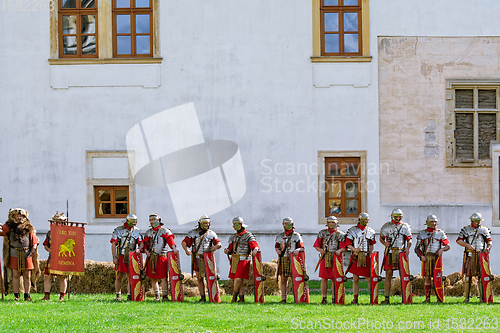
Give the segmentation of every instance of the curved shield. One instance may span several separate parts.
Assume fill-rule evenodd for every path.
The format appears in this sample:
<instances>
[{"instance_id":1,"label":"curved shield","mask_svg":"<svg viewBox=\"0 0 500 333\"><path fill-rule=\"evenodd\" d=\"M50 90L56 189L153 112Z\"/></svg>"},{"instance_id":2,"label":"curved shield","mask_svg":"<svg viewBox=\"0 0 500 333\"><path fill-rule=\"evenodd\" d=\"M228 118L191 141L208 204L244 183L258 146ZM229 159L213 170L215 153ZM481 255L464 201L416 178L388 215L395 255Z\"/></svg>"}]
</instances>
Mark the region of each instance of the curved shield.
<instances>
[{"instance_id":1,"label":"curved shield","mask_svg":"<svg viewBox=\"0 0 500 333\"><path fill-rule=\"evenodd\" d=\"M219 287L217 279L217 274L216 265L213 252L208 252L204 254L205 269L205 273L207 282L207 286L209 297L210 302L219 303L221 302L219 291Z\"/></svg>"},{"instance_id":2,"label":"curved shield","mask_svg":"<svg viewBox=\"0 0 500 333\"><path fill-rule=\"evenodd\" d=\"M140 278L141 272L143 270L142 259L142 254L133 251L129 253L129 275L131 298L132 301L144 301L144 287Z\"/></svg>"},{"instance_id":3,"label":"curved shield","mask_svg":"<svg viewBox=\"0 0 500 333\"><path fill-rule=\"evenodd\" d=\"M379 290L378 286L379 280L378 273L379 269L378 264L379 266L379 253L375 251L371 254L370 267L370 304L374 305L378 305L378 294Z\"/></svg>"},{"instance_id":4,"label":"curved shield","mask_svg":"<svg viewBox=\"0 0 500 333\"><path fill-rule=\"evenodd\" d=\"M401 284L402 292L402 299L404 304L412 304L412 288L410 280L410 275L409 262L405 251L400 253L400 270L399 268Z\"/></svg>"},{"instance_id":5,"label":"curved shield","mask_svg":"<svg viewBox=\"0 0 500 333\"><path fill-rule=\"evenodd\" d=\"M183 288L181 278L181 270L180 261L178 253L174 253L173 251L169 251L167 254L168 263L169 271L170 284L172 300L174 302L183 302L184 298Z\"/></svg>"},{"instance_id":6,"label":"curved shield","mask_svg":"<svg viewBox=\"0 0 500 333\"><path fill-rule=\"evenodd\" d=\"M343 254L334 254L333 258L333 262L334 268L333 266L334 275L333 298L335 304L340 304L345 305L345 297L344 278L343 280L344 275L342 263L343 263Z\"/></svg>"},{"instance_id":7,"label":"curved shield","mask_svg":"<svg viewBox=\"0 0 500 333\"><path fill-rule=\"evenodd\" d=\"M252 256L253 260L254 274L254 294L255 302L258 303L264 303L264 287L263 268L262 264L261 251L259 251L254 255Z\"/></svg>"},{"instance_id":8,"label":"curved shield","mask_svg":"<svg viewBox=\"0 0 500 333\"><path fill-rule=\"evenodd\" d=\"M293 253L290 255L291 259L291 265L293 284L294 295L295 303L310 303L309 297L308 278L307 279L306 268L305 253L300 251L296 257Z\"/></svg>"},{"instance_id":9,"label":"curved shield","mask_svg":"<svg viewBox=\"0 0 500 333\"><path fill-rule=\"evenodd\" d=\"M481 282L483 293L483 299L484 303L493 303L493 294L491 276L491 272L489 262L489 254L486 252L481 252L480 257Z\"/></svg>"},{"instance_id":10,"label":"curved shield","mask_svg":"<svg viewBox=\"0 0 500 333\"><path fill-rule=\"evenodd\" d=\"M441 302L444 302L444 290L442 278L443 265L442 264L442 256L440 256L436 258L436 260L434 270L434 286L436 294L436 295Z\"/></svg>"}]
</instances>

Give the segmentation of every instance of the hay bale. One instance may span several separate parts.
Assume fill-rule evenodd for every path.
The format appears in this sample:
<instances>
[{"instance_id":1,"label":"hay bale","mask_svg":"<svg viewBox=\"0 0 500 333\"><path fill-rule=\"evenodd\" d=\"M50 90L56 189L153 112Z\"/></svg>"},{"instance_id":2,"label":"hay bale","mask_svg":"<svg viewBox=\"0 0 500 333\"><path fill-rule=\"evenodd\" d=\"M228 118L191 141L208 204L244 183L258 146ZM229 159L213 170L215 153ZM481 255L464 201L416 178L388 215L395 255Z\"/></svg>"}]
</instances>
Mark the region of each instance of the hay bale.
<instances>
[{"instance_id":1,"label":"hay bale","mask_svg":"<svg viewBox=\"0 0 500 333\"><path fill-rule=\"evenodd\" d=\"M425 278L423 277L420 274L414 277L416 278L411 282L412 286L412 293L418 296L424 296L425 294Z\"/></svg>"},{"instance_id":2,"label":"hay bale","mask_svg":"<svg viewBox=\"0 0 500 333\"><path fill-rule=\"evenodd\" d=\"M500 276L496 275L494 275L494 278L492 282L493 292L494 290L494 295L496 296L500 295Z\"/></svg>"},{"instance_id":3,"label":"hay bale","mask_svg":"<svg viewBox=\"0 0 500 333\"><path fill-rule=\"evenodd\" d=\"M464 294L464 284L463 280L458 280L455 284L448 286L445 287L445 295L447 296L462 297Z\"/></svg>"},{"instance_id":4,"label":"hay bale","mask_svg":"<svg viewBox=\"0 0 500 333\"><path fill-rule=\"evenodd\" d=\"M280 294L280 284L276 281L277 263L277 259L275 259L270 262L262 262L263 269L263 273L266 277L264 284L264 295L276 295ZM254 295L254 283L253 264L250 269L249 279L244 281L245 283L245 295ZM227 280L222 287L225 292L225 294L232 295L234 290L234 280ZM287 286L288 292L292 293L293 289L292 284L290 280Z\"/></svg>"},{"instance_id":5,"label":"hay bale","mask_svg":"<svg viewBox=\"0 0 500 333\"><path fill-rule=\"evenodd\" d=\"M400 279L401 278L397 277L392 280L390 290L390 295L402 295Z\"/></svg>"},{"instance_id":6,"label":"hay bale","mask_svg":"<svg viewBox=\"0 0 500 333\"><path fill-rule=\"evenodd\" d=\"M458 281L462 279L462 276L460 272L455 272L448 275L447 274L447 278L445 282L445 285L448 286L448 285L451 286L455 285Z\"/></svg>"}]
</instances>

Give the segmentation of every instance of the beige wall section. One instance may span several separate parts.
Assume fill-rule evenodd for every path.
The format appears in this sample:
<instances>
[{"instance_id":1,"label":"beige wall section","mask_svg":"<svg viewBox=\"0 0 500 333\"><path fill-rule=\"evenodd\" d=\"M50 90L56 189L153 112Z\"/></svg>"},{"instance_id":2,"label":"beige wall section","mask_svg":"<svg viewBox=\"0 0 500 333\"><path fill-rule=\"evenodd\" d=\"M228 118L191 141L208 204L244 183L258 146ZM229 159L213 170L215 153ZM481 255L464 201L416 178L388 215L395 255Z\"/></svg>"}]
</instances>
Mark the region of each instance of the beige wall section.
<instances>
[{"instance_id":1,"label":"beige wall section","mask_svg":"<svg viewBox=\"0 0 500 333\"><path fill-rule=\"evenodd\" d=\"M476 80L500 78L499 56L500 52L500 37L378 37L380 156L380 165L390 165L389 171L380 174L381 203L415 202L450 203L492 203L492 167L463 168L459 167L446 167L445 123L446 79L465 79Z\"/></svg>"}]
</instances>

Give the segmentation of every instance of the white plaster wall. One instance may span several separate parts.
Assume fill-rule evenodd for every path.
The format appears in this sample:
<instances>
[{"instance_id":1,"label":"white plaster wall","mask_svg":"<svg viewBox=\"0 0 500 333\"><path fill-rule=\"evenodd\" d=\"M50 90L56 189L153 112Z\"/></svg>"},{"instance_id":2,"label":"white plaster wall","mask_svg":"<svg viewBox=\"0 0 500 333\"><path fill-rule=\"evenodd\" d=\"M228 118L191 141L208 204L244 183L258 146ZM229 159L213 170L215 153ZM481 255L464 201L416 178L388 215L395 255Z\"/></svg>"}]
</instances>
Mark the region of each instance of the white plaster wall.
<instances>
[{"instance_id":1,"label":"white plaster wall","mask_svg":"<svg viewBox=\"0 0 500 333\"><path fill-rule=\"evenodd\" d=\"M496 1L471 2L467 1L377 1L370 1L370 34L372 63L349 65L363 84L354 86L345 78L332 77L330 88L316 88L314 73L322 68L311 63L312 45L311 2L300 0L276 0L240 1L160 0L161 83L157 88L99 86L110 72L95 70L96 87L52 89L50 80L49 51L49 16L47 12L0 12L0 151L4 159L0 166L0 214L6 217L9 207L23 207L27 209L36 228L42 233L48 229L47 219L57 210L64 210L68 199L70 220L86 221L85 150L124 150L126 132L139 121L166 109L193 101L206 139L229 139L239 145L245 169L247 185L246 195L232 207L213 216L213 230L222 233L231 233L230 220L236 215L244 216L252 231L275 233L281 230L280 220L291 215L296 222L297 230L312 235L324 226L317 225L317 174L283 174L280 165L304 163L315 166L318 150L367 150L367 163L378 165L377 35L486 35L500 32L500 23L493 18L500 6ZM177 226L167 190L138 187L136 200L140 228L147 229L147 215L156 211L176 234L178 243L193 225ZM88 259L110 261L108 238L114 226L87 226L86 254ZM267 186L262 183L264 168L262 163L269 160L278 169L270 175L278 183L314 184L304 190L295 188L288 194L279 187L266 193ZM379 216L378 174L368 174L368 180L375 184L376 189L368 194L368 211L374 217ZM309 270L316 263L316 254L312 248L313 237L306 238ZM264 260L275 258L270 237L265 238ZM70 66L61 73L72 74ZM186 270L188 259L182 258Z\"/></svg>"}]
</instances>

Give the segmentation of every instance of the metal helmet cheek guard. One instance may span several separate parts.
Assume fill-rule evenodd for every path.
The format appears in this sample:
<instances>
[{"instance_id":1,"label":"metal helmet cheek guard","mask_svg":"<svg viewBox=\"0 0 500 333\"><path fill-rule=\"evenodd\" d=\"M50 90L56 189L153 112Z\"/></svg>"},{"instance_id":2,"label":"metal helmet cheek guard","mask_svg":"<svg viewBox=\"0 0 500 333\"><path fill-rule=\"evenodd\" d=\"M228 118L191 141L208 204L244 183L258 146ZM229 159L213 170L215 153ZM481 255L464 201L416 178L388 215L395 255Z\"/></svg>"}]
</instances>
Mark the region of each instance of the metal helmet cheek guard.
<instances>
[{"instance_id":1,"label":"metal helmet cheek guard","mask_svg":"<svg viewBox=\"0 0 500 333\"><path fill-rule=\"evenodd\" d=\"M326 220L327 226L329 222L334 222L335 224L335 229L339 227L338 219L334 216L328 216Z\"/></svg>"},{"instance_id":2,"label":"metal helmet cheek guard","mask_svg":"<svg viewBox=\"0 0 500 333\"><path fill-rule=\"evenodd\" d=\"M403 211L401 209L397 208L393 210L391 214L391 219L394 219L395 216L401 216L402 219L403 217Z\"/></svg>"},{"instance_id":3,"label":"metal helmet cheek guard","mask_svg":"<svg viewBox=\"0 0 500 333\"><path fill-rule=\"evenodd\" d=\"M471 222L481 222L483 219L482 215L479 213L473 213L470 217Z\"/></svg>"},{"instance_id":4,"label":"metal helmet cheek guard","mask_svg":"<svg viewBox=\"0 0 500 333\"><path fill-rule=\"evenodd\" d=\"M161 218L158 214L154 213L152 214L150 214L149 217L150 223L152 218L153 220L154 218L154 222L152 224L153 227L155 228L162 224L161 222Z\"/></svg>"},{"instance_id":5,"label":"metal helmet cheek guard","mask_svg":"<svg viewBox=\"0 0 500 333\"><path fill-rule=\"evenodd\" d=\"M369 214L367 213L363 212L359 214L358 219L358 223L363 226L366 226L368 224L369 218Z\"/></svg>"},{"instance_id":6,"label":"metal helmet cheek guard","mask_svg":"<svg viewBox=\"0 0 500 333\"><path fill-rule=\"evenodd\" d=\"M431 222L436 222L437 224L438 220L438 219L436 215L435 215L432 214L427 217L426 222L427 227L432 227Z\"/></svg>"},{"instance_id":7,"label":"metal helmet cheek guard","mask_svg":"<svg viewBox=\"0 0 500 333\"><path fill-rule=\"evenodd\" d=\"M294 223L292 218L291 217L287 217L283 219L283 223L287 225L291 225L291 228L284 228L287 230L293 229L294 227Z\"/></svg>"},{"instance_id":8,"label":"metal helmet cheek guard","mask_svg":"<svg viewBox=\"0 0 500 333\"><path fill-rule=\"evenodd\" d=\"M239 216L238 216L234 218L233 218L232 222L233 224L238 223L240 223L243 228L245 228L248 226L245 223L243 218Z\"/></svg>"}]
</instances>

